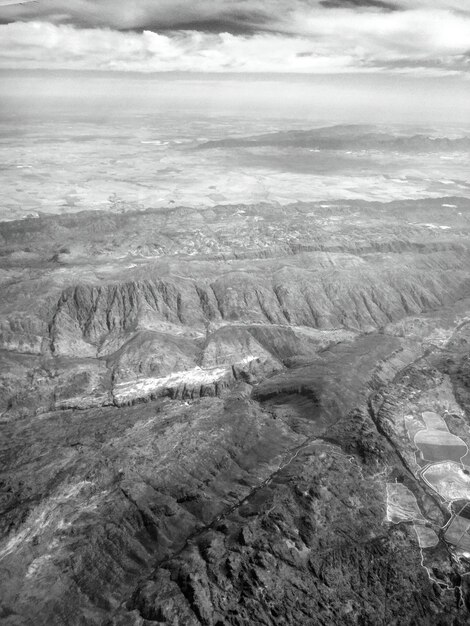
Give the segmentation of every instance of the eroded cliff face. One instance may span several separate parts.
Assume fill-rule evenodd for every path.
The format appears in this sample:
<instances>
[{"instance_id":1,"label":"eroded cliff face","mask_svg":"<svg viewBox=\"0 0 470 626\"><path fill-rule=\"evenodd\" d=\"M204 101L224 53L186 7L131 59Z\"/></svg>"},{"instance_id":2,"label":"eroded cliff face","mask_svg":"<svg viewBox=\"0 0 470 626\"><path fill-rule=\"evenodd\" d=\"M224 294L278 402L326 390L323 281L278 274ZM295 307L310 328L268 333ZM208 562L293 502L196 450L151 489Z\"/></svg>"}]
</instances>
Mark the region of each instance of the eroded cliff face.
<instances>
[{"instance_id":1,"label":"eroded cliff face","mask_svg":"<svg viewBox=\"0 0 470 626\"><path fill-rule=\"evenodd\" d=\"M29 386L43 399L33 409L97 406L113 402L121 404L169 393L181 397L215 395L242 376L256 379L315 354L319 347L366 332L376 332L387 325L458 300L469 291L468 252L460 249L446 252L422 252L415 258L407 254L365 255L318 253L289 257L289 263L260 262L255 271L248 272L245 261L237 263L224 273L225 265L213 267L221 276L208 276L206 267L196 265L192 276L151 277L142 278L142 271L124 281L110 281L74 284L61 290L53 299L54 289L39 315L31 312L27 324L10 316L3 323L7 329L2 336L6 360L15 360L15 355L37 353L34 375L28 366ZM21 382L20 360L17 368L3 379L3 404L27 413L35 403L15 393Z\"/></svg>"},{"instance_id":2,"label":"eroded cliff face","mask_svg":"<svg viewBox=\"0 0 470 626\"><path fill-rule=\"evenodd\" d=\"M191 210L114 216L91 230L88 215L63 216L49 238L45 235L49 219L1 225L3 241L14 249L21 234L31 254L30 266L9 253L2 257L1 360L0 390L2 510L0 548L2 623L58 625L240 624L464 624L468 622L467 558L444 529L456 520L415 466L416 449L401 423L410 412L417 424L430 410L444 415L453 434L468 442L468 377L469 263L467 201L453 199L448 228L429 228L429 221L443 215L436 204L347 205L328 210L318 206L219 208L207 216L208 233L187 256ZM422 524L439 539L433 548L424 544L415 518L392 511L388 485L400 483L413 494ZM228 235L241 232L246 245L238 251ZM112 249L101 247L113 228Z\"/></svg>"},{"instance_id":3,"label":"eroded cliff face","mask_svg":"<svg viewBox=\"0 0 470 626\"><path fill-rule=\"evenodd\" d=\"M138 280L101 286L75 286L64 291L58 303L51 326L52 350L58 354L68 354L77 341L83 340L93 345L98 345L111 333L129 332L138 328L140 323L169 323L198 329L209 323L279 324L310 327L321 329L349 328L360 331L374 330L408 315L417 314L456 299L470 288L467 270L469 259L467 254L458 255L431 253L415 260L392 257L379 264L377 258L365 259L352 269L341 258L336 268L330 270L315 266L318 254L311 259L311 268L296 267L293 262L288 266L273 272L268 263L257 272L230 271L210 283L177 279Z\"/></svg>"}]
</instances>

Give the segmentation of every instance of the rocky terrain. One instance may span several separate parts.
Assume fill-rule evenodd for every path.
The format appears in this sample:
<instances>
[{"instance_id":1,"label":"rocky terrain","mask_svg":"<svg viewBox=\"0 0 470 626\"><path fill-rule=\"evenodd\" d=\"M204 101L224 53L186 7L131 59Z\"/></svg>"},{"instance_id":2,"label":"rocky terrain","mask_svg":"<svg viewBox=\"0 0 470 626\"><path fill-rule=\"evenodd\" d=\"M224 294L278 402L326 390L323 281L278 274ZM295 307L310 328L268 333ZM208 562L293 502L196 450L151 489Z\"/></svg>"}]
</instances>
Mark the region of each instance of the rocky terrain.
<instances>
[{"instance_id":1,"label":"rocky terrain","mask_svg":"<svg viewBox=\"0 0 470 626\"><path fill-rule=\"evenodd\" d=\"M463 625L470 620L470 555L465 536L469 529L466 446L470 444L470 245L470 201L460 196L388 203L352 201L217 206L204 209L181 207L120 213L84 212L0 223L0 419L1 437L0 623L8 625L240 625L244 624ZM419 448L417 432L430 431L428 448ZM440 448L439 432L445 432L449 444ZM464 452L454 461L452 441Z\"/></svg>"}]
</instances>

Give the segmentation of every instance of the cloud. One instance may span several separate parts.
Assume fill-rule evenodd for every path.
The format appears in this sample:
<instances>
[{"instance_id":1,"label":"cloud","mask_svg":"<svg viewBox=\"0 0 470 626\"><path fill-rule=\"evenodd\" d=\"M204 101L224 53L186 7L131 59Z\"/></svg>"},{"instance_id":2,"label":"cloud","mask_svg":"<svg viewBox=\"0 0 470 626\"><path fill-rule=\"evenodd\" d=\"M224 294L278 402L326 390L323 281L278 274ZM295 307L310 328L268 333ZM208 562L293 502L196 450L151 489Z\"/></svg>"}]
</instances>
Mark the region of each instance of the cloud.
<instances>
[{"instance_id":1,"label":"cloud","mask_svg":"<svg viewBox=\"0 0 470 626\"><path fill-rule=\"evenodd\" d=\"M467 74L469 70L470 30L470 13L459 10L457 0L434 0L431 7L423 0L269 0L200 0L196 3L185 0L137 0L117 3L113 0L71 0L66 4L60 0L42 0L37 3L1 8L0 15L8 22L7 9L17 21L0 24L0 68L91 69L151 72L169 71L311 73L330 73L383 71L436 75L455 73Z\"/></svg>"},{"instance_id":2,"label":"cloud","mask_svg":"<svg viewBox=\"0 0 470 626\"><path fill-rule=\"evenodd\" d=\"M81 27L109 27L113 29L153 30L157 32L164 30L199 30L205 32L253 33L262 30L277 30L289 22L292 16L313 14L318 10L322 10L326 7L381 11L402 7L415 8L421 4L423 0L196 0L127 0L123 3L112 0L38 0L12 6L0 7L0 20L4 23L16 21L33 21L42 20L57 24L69 24ZM435 0L434 6L438 8L453 8L457 0Z\"/></svg>"},{"instance_id":3,"label":"cloud","mask_svg":"<svg viewBox=\"0 0 470 626\"><path fill-rule=\"evenodd\" d=\"M381 9L387 11L399 10L400 5L390 2L386 2L382 0L320 0L320 5L327 8L368 8Z\"/></svg>"},{"instance_id":4,"label":"cloud","mask_svg":"<svg viewBox=\"0 0 470 626\"><path fill-rule=\"evenodd\" d=\"M386 12L404 10L440 10L469 13L470 9L465 9L463 0L196 0L128 0L121 2L114 0L39 0L16 5L0 6L0 21L4 23L19 21L45 21L56 24L68 24L80 27L107 27L120 30L152 30L156 32L167 30L198 30L202 32L228 32L234 34L248 34L263 31L278 31L300 16L312 16L325 10L348 9L358 12Z\"/></svg>"},{"instance_id":5,"label":"cloud","mask_svg":"<svg viewBox=\"0 0 470 626\"><path fill-rule=\"evenodd\" d=\"M35 3L0 8L0 20L4 22L42 20L57 24L70 24L81 27L108 27L119 30L152 30L156 32L168 30L198 30L204 32L254 33L261 29L275 28L280 18L292 10L286 0L273 0L269 3L265 0L199 0L195 2L188 0L129 0L125 2L116 2L112 0L41 0ZM304 4L303 0L293 0L293 6Z\"/></svg>"},{"instance_id":6,"label":"cloud","mask_svg":"<svg viewBox=\"0 0 470 626\"><path fill-rule=\"evenodd\" d=\"M248 34L263 31L278 31L300 16L312 16L325 10L348 9L358 12L386 12L403 10L443 10L465 13L462 0L199 0L130 0L121 3L114 0L40 0L2 7L0 1L0 22L7 23L17 21L45 21L56 24L67 24L82 27L106 27L119 30L151 30L158 32L169 30L198 30L202 32L228 32L234 34Z\"/></svg>"}]
</instances>

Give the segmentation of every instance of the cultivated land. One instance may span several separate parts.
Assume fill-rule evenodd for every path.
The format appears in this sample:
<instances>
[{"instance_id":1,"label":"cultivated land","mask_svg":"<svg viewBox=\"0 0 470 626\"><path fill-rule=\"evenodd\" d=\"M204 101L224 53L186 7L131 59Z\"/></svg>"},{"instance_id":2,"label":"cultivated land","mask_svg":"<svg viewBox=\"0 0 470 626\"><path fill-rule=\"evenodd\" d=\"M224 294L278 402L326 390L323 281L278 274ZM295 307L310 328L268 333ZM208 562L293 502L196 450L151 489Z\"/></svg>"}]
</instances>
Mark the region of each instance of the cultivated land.
<instances>
[{"instance_id":1,"label":"cultivated land","mask_svg":"<svg viewBox=\"0 0 470 626\"><path fill-rule=\"evenodd\" d=\"M96 625L104 626L288 624L461 625L469 623L470 521L470 243L470 200L464 196L441 197L373 203L358 199L293 203L215 204L209 207L174 206L129 211L82 211L0 222L0 362L1 492L0 545L0 618L5 625Z\"/></svg>"}]
</instances>

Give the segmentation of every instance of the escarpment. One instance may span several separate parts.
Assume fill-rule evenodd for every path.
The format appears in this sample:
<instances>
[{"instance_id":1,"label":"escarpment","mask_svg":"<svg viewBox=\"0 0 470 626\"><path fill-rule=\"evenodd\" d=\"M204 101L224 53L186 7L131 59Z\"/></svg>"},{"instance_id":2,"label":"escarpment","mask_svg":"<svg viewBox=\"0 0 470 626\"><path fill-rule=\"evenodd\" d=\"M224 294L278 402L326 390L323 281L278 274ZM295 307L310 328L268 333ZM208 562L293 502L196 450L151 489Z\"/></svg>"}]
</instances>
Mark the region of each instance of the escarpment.
<instances>
[{"instance_id":1,"label":"escarpment","mask_svg":"<svg viewBox=\"0 0 470 626\"><path fill-rule=\"evenodd\" d=\"M466 255L454 260L447 255L431 254L413 265L395 262L393 257L386 263L373 268L374 258L370 263L366 260L355 268L324 270L298 268L289 265L270 274L237 271L225 274L212 281L182 280L174 276L101 285L80 285L66 289L59 299L50 327L52 349L57 354L67 354L70 335L98 348L110 334L129 333L139 329L165 323L202 330L209 324L287 324L321 329L348 328L363 331L375 329L406 316L432 309L467 295L470 284L466 269L470 258Z\"/></svg>"},{"instance_id":2,"label":"escarpment","mask_svg":"<svg viewBox=\"0 0 470 626\"><path fill-rule=\"evenodd\" d=\"M235 262L229 267L222 263L183 264L179 271L167 272L132 270L126 280L85 281L51 292L38 309L23 310L18 318L7 316L2 323L3 348L16 367L1 379L4 411L29 412L37 394L36 411L70 407L80 408L115 402L121 404L149 399L162 395L186 398L220 394L242 377L252 382L287 367L308 362L313 354L335 342L350 339L360 332L376 332L403 319L437 309L463 298L470 288L468 272L469 253L461 247L457 250L433 251L412 256L406 254L364 255L319 252L261 261L249 271L245 261ZM38 355L28 375L15 355L20 353Z\"/></svg>"}]
</instances>

